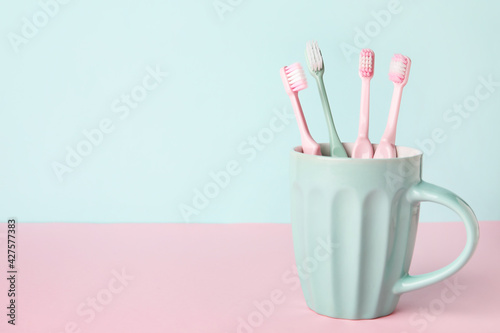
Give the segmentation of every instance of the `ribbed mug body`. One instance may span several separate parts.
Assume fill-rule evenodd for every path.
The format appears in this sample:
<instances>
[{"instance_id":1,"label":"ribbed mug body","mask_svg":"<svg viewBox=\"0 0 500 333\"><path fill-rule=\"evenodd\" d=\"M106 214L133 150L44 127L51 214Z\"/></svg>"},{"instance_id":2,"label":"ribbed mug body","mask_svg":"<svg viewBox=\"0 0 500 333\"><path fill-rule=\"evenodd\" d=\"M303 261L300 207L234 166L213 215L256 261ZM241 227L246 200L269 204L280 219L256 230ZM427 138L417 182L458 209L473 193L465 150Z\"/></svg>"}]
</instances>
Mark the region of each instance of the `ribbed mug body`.
<instances>
[{"instance_id":1,"label":"ribbed mug body","mask_svg":"<svg viewBox=\"0 0 500 333\"><path fill-rule=\"evenodd\" d=\"M421 152L410 148L398 147L398 159L368 159L334 158L301 154L299 146L291 154L291 215L295 256L302 288L308 306L317 313L335 318L358 319L374 318L390 314L396 306L400 296L393 292L393 285L408 271L413 251L418 221L419 205L411 204L405 197L407 190L413 185L421 181ZM344 144L349 155L352 148L352 144ZM328 145L322 145L322 151L328 153Z\"/></svg>"}]
</instances>

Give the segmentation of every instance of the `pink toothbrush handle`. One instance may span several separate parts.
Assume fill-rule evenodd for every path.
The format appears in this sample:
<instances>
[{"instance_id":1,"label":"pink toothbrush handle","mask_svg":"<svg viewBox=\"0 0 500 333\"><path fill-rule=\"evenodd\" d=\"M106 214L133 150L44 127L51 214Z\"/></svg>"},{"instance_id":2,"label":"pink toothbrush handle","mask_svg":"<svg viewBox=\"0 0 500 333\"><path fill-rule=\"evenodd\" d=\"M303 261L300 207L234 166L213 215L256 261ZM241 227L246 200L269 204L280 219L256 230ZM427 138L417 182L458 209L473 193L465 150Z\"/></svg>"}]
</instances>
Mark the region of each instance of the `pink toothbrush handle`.
<instances>
[{"instance_id":1,"label":"pink toothbrush handle","mask_svg":"<svg viewBox=\"0 0 500 333\"><path fill-rule=\"evenodd\" d=\"M291 93L290 96L291 101L297 121L300 133L302 144L303 152L306 154L317 155L321 155L320 147L311 136L304 116L300 102L298 98L298 93Z\"/></svg>"},{"instance_id":2,"label":"pink toothbrush handle","mask_svg":"<svg viewBox=\"0 0 500 333\"><path fill-rule=\"evenodd\" d=\"M370 89L370 78L363 78L362 81L361 102L360 113L360 121L359 126L358 137L363 138L368 138L369 124L369 111Z\"/></svg>"},{"instance_id":3,"label":"pink toothbrush handle","mask_svg":"<svg viewBox=\"0 0 500 333\"><path fill-rule=\"evenodd\" d=\"M396 153L395 143L397 123L401 100L402 94L403 86L395 84L394 89L387 125L378 147L374 155L374 158L395 158L397 154Z\"/></svg>"},{"instance_id":4,"label":"pink toothbrush handle","mask_svg":"<svg viewBox=\"0 0 500 333\"><path fill-rule=\"evenodd\" d=\"M353 158L373 158L373 147L368 137L368 129L370 122L370 78L361 78L361 109L359 115L359 126L358 137L354 143L351 156Z\"/></svg>"},{"instance_id":5,"label":"pink toothbrush handle","mask_svg":"<svg viewBox=\"0 0 500 333\"><path fill-rule=\"evenodd\" d=\"M361 104L360 109L360 115L358 136L353 147L351 158L356 158L369 159L373 158L373 147L371 143L368 138L369 124L369 107L370 85L370 78L362 78Z\"/></svg>"},{"instance_id":6,"label":"pink toothbrush handle","mask_svg":"<svg viewBox=\"0 0 500 333\"><path fill-rule=\"evenodd\" d=\"M388 121L382 140L386 140L392 144L395 144L396 132L398 118L400 106L402 95L403 87L399 85L396 85L394 91L391 103L391 108L389 113L389 117Z\"/></svg>"}]
</instances>

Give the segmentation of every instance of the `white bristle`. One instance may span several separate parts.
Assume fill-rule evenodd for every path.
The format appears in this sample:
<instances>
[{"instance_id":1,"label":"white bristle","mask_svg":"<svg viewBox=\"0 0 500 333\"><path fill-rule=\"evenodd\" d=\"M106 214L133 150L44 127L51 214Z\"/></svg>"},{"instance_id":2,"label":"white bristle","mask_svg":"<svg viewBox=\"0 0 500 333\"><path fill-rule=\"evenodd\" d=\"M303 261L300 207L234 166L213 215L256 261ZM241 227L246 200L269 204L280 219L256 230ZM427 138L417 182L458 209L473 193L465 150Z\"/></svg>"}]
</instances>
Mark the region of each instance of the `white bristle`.
<instances>
[{"instance_id":1,"label":"white bristle","mask_svg":"<svg viewBox=\"0 0 500 333\"><path fill-rule=\"evenodd\" d=\"M293 91L299 91L304 89L307 88L307 80L304 71L298 62L294 64L289 66L285 68L286 77L290 87Z\"/></svg>"},{"instance_id":2,"label":"white bristle","mask_svg":"<svg viewBox=\"0 0 500 333\"><path fill-rule=\"evenodd\" d=\"M306 80L306 77L304 72L302 68L298 69L297 69L291 72L287 75L288 81L292 84L302 80Z\"/></svg>"},{"instance_id":3,"label":"white bristle","mask_svg":"<svg viewBox=\"0 0 500 333\"><path fill-rule=\"evenodd\" d=\"M395 74L404 75L406 70L406 64L402 62L398 61L392 61L390 65L390 72Z\"/></svg>"},{"instance_id":4,"label":"white bristle","mask_svg":"<svg viewBox=\"0 0 500 333\"><path fill-rule=\"evenodd\" d=\"M308 65L310 70L315 72L323 69L323 62L322 55L317 42L316 41L312 41L307 43L306 47L306 51L308 59Z\"/></svg>"},{"instance_id":5,"label":"white bristle","mask_svg":"<svg viewBox=\"0 0 500 333\"><path fill-rule=\"evenodd\" d=\"M390 65L389 72L389 76L390 80L396 83L402 83L407 75L407 71L408 63L409 59L408 58L404 56L399 54L395 54L392 59Z\"/></svg>"},{"instance_id":6,"label":"white bristle","mask_svg":"<svg viewBox=\"0 0 500 333\"><path fill-rule=\"evenodd\" d=\"M362 77L370 77L373 75L374 69L374 54L372 50L368 49L365 49L361 51L359 61L359 72Z\"/></svg>"},{"instance_id":7,"label":"white bristle","mask_svg":"<svg viewBox=\"0 0 500 333\"><path fill-rule=\"evenodd\" d=\"M371 70L369 69L373 68L373 60L371 56L364 56L360 57L360 64L359 62L360 68L361 68L365 70Z\"/></svg>"}]
</instances>

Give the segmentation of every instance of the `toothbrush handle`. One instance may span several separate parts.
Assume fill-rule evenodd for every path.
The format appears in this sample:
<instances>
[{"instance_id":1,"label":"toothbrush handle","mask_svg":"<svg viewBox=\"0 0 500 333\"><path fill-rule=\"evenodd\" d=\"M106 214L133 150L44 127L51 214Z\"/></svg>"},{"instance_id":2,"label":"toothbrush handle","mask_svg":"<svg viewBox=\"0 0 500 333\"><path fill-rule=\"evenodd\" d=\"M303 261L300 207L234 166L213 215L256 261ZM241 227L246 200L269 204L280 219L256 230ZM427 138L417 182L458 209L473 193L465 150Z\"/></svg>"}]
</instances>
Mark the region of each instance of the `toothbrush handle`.
<instances>
[{"instance_id":1,"label":"toothbrush handle","mask_svg":"<svg viewBox=\"0 0 500 333\"><path fill-rule=\"evenodd\" d=\"M395 85L391 103L387 125L383 135L381 141L385 141L392 144L395 144L396 132L397 123L401 100L403 87L400 85Z\"/></svg>"},{"instance_id":2,"label":"toothbrush handle","mask_svg":"<svg viewBox=\"0 0 500 333\"><path fill-rule=\"evenodd\" d=\"M330 156L341 157L347 157L347 154L338 136L334 123L326 91L324 84L322 75L318 75L316 78L318 86L320 96L326 120L329 133L330 149Z\"/></svg>"},{"instance_id":3,"label":"toothbrush handle","mask_svg":"<svg viewBox=\"0 0 500 333\"><path fill-rule=\"evenodd\" d=\"M298 93L294 93L290 94L290 96L291 101L292 105L298 125L301 138L301 139L303 146L312 141L314 141L310 134L302 109L300 102L298 98Z\"/></svg>"},{"instance_id":4,"label":"toothbrush handle","mask_svg":"<svg viewBox=\"0 0 500 333\"><path fill-rule=\"evenodd\" d=\"M370 90L370 78L363 78L362 81L361 99L360 112L359 129L358 133L358 137L363 139L368 138L369 126L369 112Z\"/></svg>"}]
</instances>

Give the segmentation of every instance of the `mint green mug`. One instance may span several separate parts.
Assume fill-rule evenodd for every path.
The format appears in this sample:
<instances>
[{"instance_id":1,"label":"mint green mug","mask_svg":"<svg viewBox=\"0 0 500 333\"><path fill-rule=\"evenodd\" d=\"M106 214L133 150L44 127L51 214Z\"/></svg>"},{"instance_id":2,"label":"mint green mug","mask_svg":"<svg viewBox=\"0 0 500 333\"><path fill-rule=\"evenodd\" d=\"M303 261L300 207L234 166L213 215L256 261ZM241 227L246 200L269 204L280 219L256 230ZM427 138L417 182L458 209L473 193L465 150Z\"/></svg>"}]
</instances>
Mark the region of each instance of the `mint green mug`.
<instances>
[{"instance_id":1,"label":"mint green mug","mask_svg":"<svg viewBox=\"0 0 500 333\"><path fill-rule=\"evenodd\" d=\"M322 156L303 154L300 146L291 151L291 214L294 250L303 292L308 306L317 313L335 318L356 319L369 319L384 316L393 312L402 293L422 288L443 280L455 273L465 265L472 255L478 242L479 230L477 220L472 210L460 197L445 189L425 182L421 180L422 152L412 148L397 147L398 158L386 159L367 159L333 158L327 156L329 151L328 144L321 144ZM467 241L462 253L449 265L430 273L412 276L408 274L414 247L419 215L419 205L424 201L439 203L455 211L462 219L466 227ZM332 245L330 250L319 259L318 242ZM353 144L344 142L344 147L350 157Z\"/></svg>"}]
</instances>

